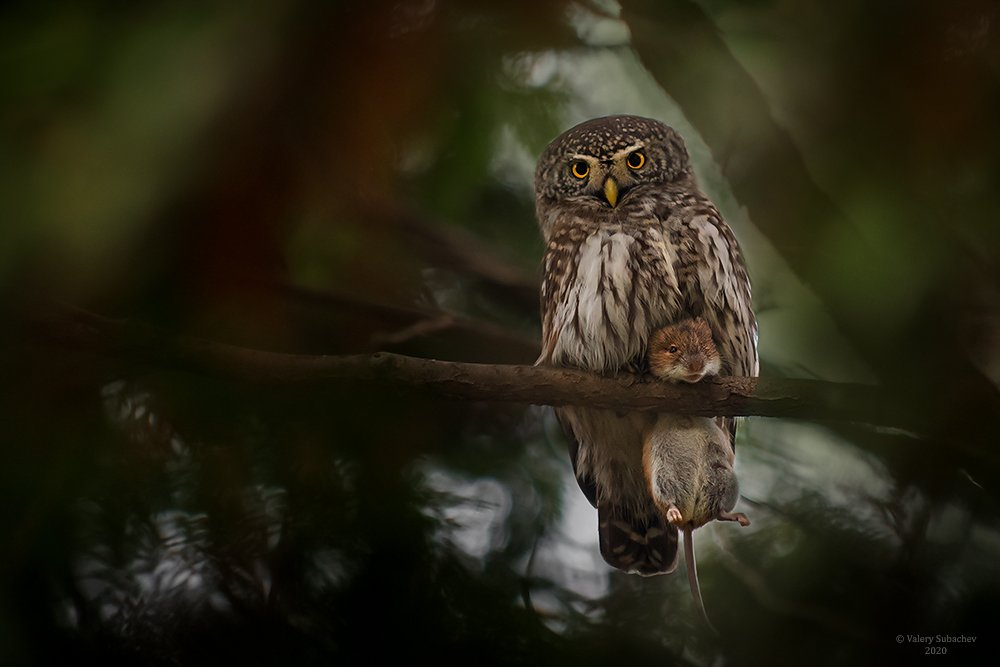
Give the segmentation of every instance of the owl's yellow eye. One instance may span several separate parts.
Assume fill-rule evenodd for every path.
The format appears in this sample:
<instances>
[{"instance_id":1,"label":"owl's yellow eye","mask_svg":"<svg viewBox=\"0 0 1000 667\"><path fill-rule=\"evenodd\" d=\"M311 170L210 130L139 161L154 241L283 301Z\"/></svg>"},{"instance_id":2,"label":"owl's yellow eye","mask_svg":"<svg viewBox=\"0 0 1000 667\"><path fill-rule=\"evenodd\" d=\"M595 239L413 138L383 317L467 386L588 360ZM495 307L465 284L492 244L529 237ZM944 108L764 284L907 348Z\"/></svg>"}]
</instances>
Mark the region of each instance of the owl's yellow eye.
<instances>
[{"instance_id":1,"label":"owl's yellow eye","mask_svg":"<svg viewBox=\"0 0 1000 667\"><path fill-rule=\"evenodd\" d=\"M646 159L644 155L641 151L637 150L628 155L626 159L626 163L629 168L635 170L639 170L644 166Z\"/></svg>"},{"instance_id":2,"label":"owl's yellow eye","mask_svg":"<svg viewBox=\"0 0 1000 667\"><path fill-rule=\"evenodd\" d=\"M579 179L587 178L590 169L589 164L583 161L577 161L572 163L571 167L571 171L574 176Z\"/></svg>"}]
</instances>

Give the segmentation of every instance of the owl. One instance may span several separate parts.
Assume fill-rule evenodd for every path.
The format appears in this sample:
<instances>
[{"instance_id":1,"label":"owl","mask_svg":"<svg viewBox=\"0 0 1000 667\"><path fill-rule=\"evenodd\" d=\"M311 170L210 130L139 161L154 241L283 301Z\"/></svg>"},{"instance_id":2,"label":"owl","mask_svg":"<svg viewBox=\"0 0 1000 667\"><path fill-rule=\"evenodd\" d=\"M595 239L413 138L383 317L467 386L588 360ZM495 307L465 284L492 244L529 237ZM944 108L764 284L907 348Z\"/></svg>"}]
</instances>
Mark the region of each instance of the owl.
<instances>
[{"instance_id":1,"label":"owl","mask_svg":"<svg viewBox=\"0 0 1000 667\"><path fill-rule=\"evenodd\" d=\"M632 116L613 116L589 120L559 135L542 153L535 172L536 214L545 245L541 293L542 350L537 363L580 368L602 373L642 372L649 336L654 330L679 320L702 316L709 324L721 361L720 375L757 375L757 323L751 307L751 284L738 241L711 201L698 189L684 142L675 130L656 120ZM658 426L656 415L564 406L555 412L568 437L573 468L582 491L598 511L600 551L607 564L626 572L653 575L674 571L677 563L677 528L663 519L649 495L642 468L642 439ZM724 420L730 447L735 447L735 420Z\"/></svg>"}]
</instances>

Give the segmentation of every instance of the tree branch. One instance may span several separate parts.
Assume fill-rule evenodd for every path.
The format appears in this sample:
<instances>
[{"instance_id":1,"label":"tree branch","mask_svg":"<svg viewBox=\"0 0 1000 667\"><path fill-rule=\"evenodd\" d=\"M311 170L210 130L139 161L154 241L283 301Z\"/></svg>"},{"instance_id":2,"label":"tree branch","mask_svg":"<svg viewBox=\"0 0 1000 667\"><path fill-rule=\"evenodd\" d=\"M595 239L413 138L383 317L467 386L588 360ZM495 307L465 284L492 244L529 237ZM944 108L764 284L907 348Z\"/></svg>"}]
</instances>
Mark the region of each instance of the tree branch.
<instances>
[{"instance_id":1,"label":"tree branch","mask_svg":"<svg viewBox=\"0 0 1000 667\"><path fill-rule=\"evenodd\" d=\"M149 326L104 318L78 309L62 308L29 318L33 335L49 343L137 361L147 364L251 384L327 387L367 385L430 393L450 399L562 406L581 405L615 410L660 411L708 416L758 416L857 422L922 432L924 425L919 417L874 386L773 378L728 377L706 380L695 385L676 385L626 374L603 376L577 369L515 365L499 365L437 361L381 352L372 355L320 356L278 353L229 345L190 337L168 337Z\"/></svg>"},{"instance_id":2,"label":"tree branch","mask_svg":"<svg viewBox=\"0 0 1000 667\"><path fill-rule=\"evenodd\" d=\"M510 363L522 363L535 359L539 351L537 339L488 321L472 318L445 310L411 305L403 305L380 301L362 296L329 290L322 291L284 283L268 281L254 281L254 287L269 290L298 304L310 306L319 313L349 313L355 317L376 319L390 331L372 334L370 350L401 343L413 338L426 337L448 331L456 333L469 342L464 347L476 346L486 354L481 360ZM538 287L536 283L535 294L536 303Z\"/></svg>"}]
</instances>

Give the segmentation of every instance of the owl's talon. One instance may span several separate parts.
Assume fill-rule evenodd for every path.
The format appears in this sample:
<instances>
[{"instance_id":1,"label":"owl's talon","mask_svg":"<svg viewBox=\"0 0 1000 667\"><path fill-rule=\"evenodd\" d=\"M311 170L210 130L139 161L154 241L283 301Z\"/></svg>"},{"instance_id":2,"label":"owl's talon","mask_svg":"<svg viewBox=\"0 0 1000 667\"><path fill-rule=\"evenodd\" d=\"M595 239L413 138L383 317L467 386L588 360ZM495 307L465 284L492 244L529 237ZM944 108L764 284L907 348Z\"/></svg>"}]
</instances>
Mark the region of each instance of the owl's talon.
<instances>
[{"instance_id":1,"label":"owl's talon","mask_svg":"<svg viewBox=\"0 0 1000 667\"><path fill-rule=\"evenodd\" d=\"M667 510L666 514L666 518L669 523L676 525L682 524L683 518L681 512L677 508L672 506Z\"/></svg>"}]
</instances>

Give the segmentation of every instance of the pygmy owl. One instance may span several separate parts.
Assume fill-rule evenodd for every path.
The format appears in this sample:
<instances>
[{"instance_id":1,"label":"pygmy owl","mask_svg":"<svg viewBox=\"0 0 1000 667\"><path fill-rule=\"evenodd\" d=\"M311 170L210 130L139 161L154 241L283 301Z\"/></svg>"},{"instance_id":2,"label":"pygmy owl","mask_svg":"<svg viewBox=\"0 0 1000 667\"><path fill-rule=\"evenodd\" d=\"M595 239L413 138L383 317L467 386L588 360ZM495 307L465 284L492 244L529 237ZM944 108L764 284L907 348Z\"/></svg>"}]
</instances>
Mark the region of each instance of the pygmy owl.
<instances>
[{"instance_id":1,"label":"pygmy owl","mask_svg":"<svg viewBox=\"0 0 1000 667\"><path fill-rule=\"evenodd\" d=\"M743 257L734 235L710 200L697 188L684 142L675 130L655 120L631 116L613 116L586 121L556 138L541 155L535 174L536 212L545 244L541 298L543 327L540 363L576 367L604 373L641 369L651 331L676 321L701 316L708 322L721 360L721 375L757 375L757 326L751 307L751 287ZM600 550L607 563L621 570L647 575L672 572L677 562L677 528L662 518L648 492L642 468L642 439L657 427L656 415L564 406L555 412L569 439L572 464L581 489L598 511ZM730 448L734 446L735 422L726 420Z\"/></svg>"}]
</instances>

